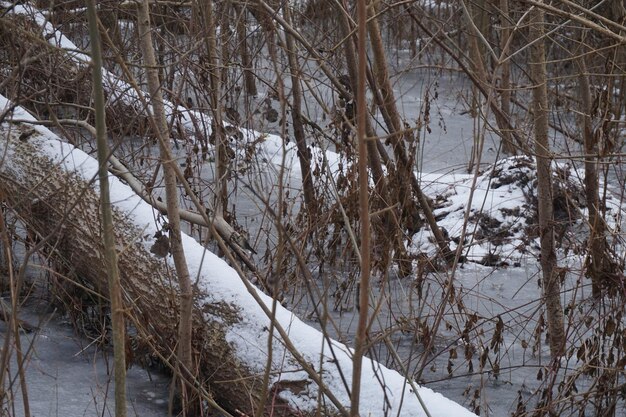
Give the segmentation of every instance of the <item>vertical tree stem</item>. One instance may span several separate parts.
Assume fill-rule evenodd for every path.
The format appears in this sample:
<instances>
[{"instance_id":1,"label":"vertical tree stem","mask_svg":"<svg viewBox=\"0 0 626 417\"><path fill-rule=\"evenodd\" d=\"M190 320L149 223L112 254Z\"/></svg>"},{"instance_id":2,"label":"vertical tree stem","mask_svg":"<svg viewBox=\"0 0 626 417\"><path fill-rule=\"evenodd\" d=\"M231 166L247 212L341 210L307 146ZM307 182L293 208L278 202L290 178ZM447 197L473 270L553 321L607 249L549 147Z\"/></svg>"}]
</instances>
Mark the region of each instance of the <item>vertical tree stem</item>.
<instances>
[{"instance_id":1,"label":"vertical tree stem","mask_svg":"<svg viewBox=\"0 0 626 417\"><path fill-rule=\"evenodd\" d=\"M300 83L300 67L296 53L296 47L292 34L285 32L285 41L287 48L287 53L290 70L292 86L292 115L293 131L297 147L297 153L302 174L303 189L305 205L311 222L316 219L317 211L317 203L311 170L311 162L310 153L307 147L305 133L301 115L302 107L302 89ZM291 26L291 21L290 6L286 4L283 10L284 20Z\"/></svg>"},{"instance_id":2,"label":"vertical tree stem","mask_svg":"<svg viewBox=\"0 0 626 417\"><path fill-rule=\"evenodd\" d=\"M516 155L516 150L512 137L512 133L506 121L511 119L511 111L510 107L511 97L511 61L505 58L501 64L500 104L504 118L497 119L502 134L503 142L503 148L504 152L510 155ZM501 37L501 57L504 58L508 57L512 33L510 25L509 0L500 0L500 10L502 22Z\"/></svg>"},{"instance_id":3,"label":"vertical tree stem","mask_svg":"<svg viewBox=\"0 0 626 417\"><path fill-rule=\"evenodd\" d=\"M105 256L107 269L109 293L111 308L111 317L113 336L114 360L115 395L115 417L123 417L127 416L126 405L126 382L125 333L124 314L120 278L117 256L108 178L107 163L110 153L107 141L107 133L105 115L105 105L102 81L102 64L101 45L98 27L95 0L88 0L87 4L92 60L96 130L97 152L99 166L98 173L100 188L101 221Z\"/></svg>"},{"instance_id":4,"label":"vertical tree stem","mask_svg":"<svg viewBox=\"0 0 626 417\"><path fill-rule=\"evenodd\" d=\"M144 61L150 99L157 128L156 134L159 140L165 187L171 252L174 262L180 289L180 313L178 351L178 362L181 379L185 379L193 369L191 340L192 332L192 319L193 297L191 282L182 242L180 223L179 202L174 163L176 163L170 148L168 128L152 40L148 0L144 0L137 8L140 45ZM184 412L188 405L187 400L185 383L181 380L181 398Z\"/></svg>"},{"instance_id":5,"label":"vertical tree stem","mask_svg":"<svg viewBox=\"0 0 626 417\"><path fill-rule=\"evenodd\" d=\"M208 61L208 67L210 86L210 105L213 117L215 148L216 174L216 189L217 201L215 207L216 214L222 216L228 208L228 192L229 160L226 149L226 138L223 125L221 95L222 78L220 74L218 46L217 48L215 19L213 7L213 0L196 2L204 17L203 33Z\"/></svg>"},{"instance_id":6,"label":"vertical tree stem","mask_svg":"<svg viewBox=\"0 0 626 417\"><path fill-rule=\"evenodd\" d=\"M21 290L22 282L22 273L23 269L20 269L16 280L13 268L13 260L11 246L9 239L9 235L4 218L4 213L0 213L0 234L6 257L9 281L11 304L11 310L9 318L7 321L7 330L4 336L5 340L2 351L2 361L0 367L0 378L2 381L0 387L0 401L3 401L7 393L4 388L5 373L8 368L9 352L9 346L11 335L13 334L20 386L22 398L24 417L31 417L28 389L25 374L25 369L24 356L22 350L19 332L20 331L17 312L19 307L19 302L18 298ZM6 306L2 305L0 308L3 314L7 315Z\"/></svg>"},{"instance_id":7,"label":"vertical tree stem","mask_svg":"<svg viewBox=\"0 0 626 417\"><path fill-rule=\"evenodd\" d=\"M247 9L238 6L234 1L233 5L238 15L236 26L238 45L239 43L239 52L241 60L241 64L243 69L244 85L247 96L257 96L257 90L254 71L252 71L253 65L253 61L249 51L247 29Z\"/></svg>"},{"instance_id":8,"label":"vertical tree stem","mask_svg":"<svg viewBox=\"0 0 626 417\"><path fill-rule=\"evenodd\" d=\"M537 192L538 202L538 216L541 251L541 264L543 276L543 289L545 298L550 350L553 358L559 357L564 353L565 341L563 318L563 312L560 299L560 284L558 275L556 270L557 264L554 241L553 197L551 163L551 156L548 138L548 111L546 61L544 34L545 28L544 11L536 7L531 12L530 39L535 41L531 48L531 58L530 69L533 86L533 101L535 145L538 188Z\"/></svg>"},{"instance_id":9,"label":"vertical tree stem","mask_svg":"<svg viewBox=\"0 0 626 417\"><path fill-rule=\"evenodd\" d=\"M372 175L376 189L377 196L386 204L390 204L388 184L381 162L381 157L376 146L381 142L377 140L367 140L368 152L368 158ZM357 90L357 78L358 74L356 54L354 47L354 42L347 40L344 44L344 52L347 70L351 81L351 94ZM336 10L341 14L340 23L343 36L348 37L354 28L350 25L351 21L348 17L347 12L348 6L344 4L343 9L340 4L336 4ZM365 129L366 135L372 138L376 135L369 118L370 117L366 117L366 122Z\"/></svg>"},{"instance_id":10,"label":"vertical tree stem","mask_svg":"<svg viewBox=\"0 0 626 417\"><path fill-rule=\"evenodd\" d=\"M358 65L356 101L357 134L359 157L358 169L359 175L359 207L361 227L361 268L359 302L359 317L355 343L355 350L353 358L353 367L350 416L355 417L359 415L359 408L362 362L366 344L366 333L368 321L370 261L370 227L368 190L367 153L366 133L365 126L367 115L365 88L367 55L366 54L366 27L367 21L366 0L359 0L357 4L358 24Z\"/></svg>"}]
</instances>

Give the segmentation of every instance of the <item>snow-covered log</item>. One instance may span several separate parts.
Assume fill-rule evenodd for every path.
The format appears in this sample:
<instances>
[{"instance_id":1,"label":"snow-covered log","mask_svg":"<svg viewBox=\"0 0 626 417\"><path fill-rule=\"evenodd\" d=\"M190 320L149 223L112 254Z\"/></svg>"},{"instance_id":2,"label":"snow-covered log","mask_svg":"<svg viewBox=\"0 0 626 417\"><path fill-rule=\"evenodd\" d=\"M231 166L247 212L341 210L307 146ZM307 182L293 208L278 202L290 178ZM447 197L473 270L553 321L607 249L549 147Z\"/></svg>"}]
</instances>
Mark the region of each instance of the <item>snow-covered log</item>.
<instances>
[{"instance_id":1,"label":"snow-covered log","mask_svg":"<svg viewBox=\"0 0 626 417\"><path fill-rule=\"evenodd\" d=\"M337 405L349 409L349 395L346 388L351 385L351 350L344 345L328 339L278 304L275 316L277 325L284 333L275 332L268 387L261 386L269 357L268 347L271 298L246 286L234 269L185 235L183 240L191 275L197 277L194 318L194 347L200 378L220 404L232 411L237 409L252 415L263 394L268 395L267 408L272 407L282 415L301 415L324 407L323 416L337 413ZM0 127L0 190L24 219L43 237L52 232L54 249L70 261L77 274L104 292L106 288L106 276L101 245L98 205L97 161L81 151L65 143L46 128L26 123L11 123L10 118L25 120L32 117L18 106L5 119ZM151 252L164 218L115 177L110 177L123 289L130 320L150 333L149 343L165 357L170 357L175 348L177 333L177 288L170 256L162 258ZM403 376L369 359L362 378L362 413L371 416L395 415L401 406L400 416L426 416L418 395L432 415L468 416L472 414L457 404L425 388L419 388L417 394ZM0 115L9 106L8 101L0 96Z\"/></svg>"},{"instance_id":2,"label":"snow-covered log","mask_svg":"<svg viewBox=\"0 0 626 417\"><path fill-rule=\"evenodd\" d=\"M193 342L200 380L222 406L231 411L239 410L252 416L265 395L266 411L279 415L302 415L322 408L321 415L332 415L348 408L352 369L351 352L345 345L329 340L278 304L270 369L267 370L271 300L244 283L236 272L189 237L184 237L184 243L191 275L197 277ZM0 191L7 195L12 205L37 233L43 236L54 233L50 242L55 251L70 261L75 273L103 293L106 288L106 278L101 246L96 174L97 162L84 153L63 142L48 130L25 123L12 123L7 119L0 127ZM164 219L157 210L140 199L129 187L112 177L111 188L115 211L117 243L128 318L144 337L143 344L153 346L163 358L169 358L176 351L177 325L177 289L171 261L163 250ZM372 361L364 368L361 406L362 415L395 415L414 416L427 415L418 398L418 393L431 415L472 415L460 406L427 389L419 388L416 393L401 375ZM69 56L79 67L88 61L87 56L76 51L76 47L53 28L36 10L29 7L11 6L15 13L31 16L54 45L71 51ZM105 78L110 92L123 91L120 101L136 97L111 73ZM18 107L10 116L17 120L27 120L30 116ZM8 104L5 99L0 99L0 116ZM265 385L263 376L268 370L270 379Z\"/></svg>"}]
</instances>

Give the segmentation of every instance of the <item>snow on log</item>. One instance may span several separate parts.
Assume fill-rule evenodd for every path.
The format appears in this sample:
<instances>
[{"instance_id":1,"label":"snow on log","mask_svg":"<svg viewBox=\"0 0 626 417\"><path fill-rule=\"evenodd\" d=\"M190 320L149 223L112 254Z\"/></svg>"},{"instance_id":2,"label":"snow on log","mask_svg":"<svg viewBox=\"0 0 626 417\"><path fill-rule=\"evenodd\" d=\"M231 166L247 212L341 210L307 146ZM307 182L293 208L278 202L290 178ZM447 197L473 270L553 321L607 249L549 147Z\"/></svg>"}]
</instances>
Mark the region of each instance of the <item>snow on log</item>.
<instances>
[{"instance_id":1,"label":"snow on log","mask_svg":"<svg viewBox=\"0 0 626 417\"><path fill-rule=\"evenodd\" d=\"M268 358L269 317L249 292L239 275L221 259L207 251L191 237L182 236L191 275L197 277L193 344L201 380L209 387L215 399L228 410L238 410L251 415L264 392L271 398L267 402L279 415L301 415L323 408L323 416L336 413L336 408L326 395L319 395L320 387L315 380L323 382L325 389L320 392L332 395L347 410L350 403L346 387L351 385L351 349L327 338L278 304L275 320L288 334L289 342L275 331L269 386L261 387ZM107 283L101 246L98 201L97 160L64 142L43 126L10 122L11 117L24 120L33 118L18 106L8 115L0 126L0 190L38 233L45 236L53 231L55 249L69 260L79 276L104 293ZM155 236L165 220L156 209L146 203L116 177L111 177L111 199L114 206L116 233L122 284L129 317L151 331L152 343L165 358L175 351L177 332L177 282L170 257L161 258L150 252L156 242ZM367 359L362 378L362 416L396 415L401 407L400 416L427 415L406 378L374 361ZM425 387L417 391L431 415L473 416L468 410ZM255 295L271 310L271 298L259 292ZM9 102L0 96L0 116L9 106ZM293 345L300 354L296 357L285 346ZM316 369L316 374L312 376L303 369Z\"/></svg>"}]
</instances>

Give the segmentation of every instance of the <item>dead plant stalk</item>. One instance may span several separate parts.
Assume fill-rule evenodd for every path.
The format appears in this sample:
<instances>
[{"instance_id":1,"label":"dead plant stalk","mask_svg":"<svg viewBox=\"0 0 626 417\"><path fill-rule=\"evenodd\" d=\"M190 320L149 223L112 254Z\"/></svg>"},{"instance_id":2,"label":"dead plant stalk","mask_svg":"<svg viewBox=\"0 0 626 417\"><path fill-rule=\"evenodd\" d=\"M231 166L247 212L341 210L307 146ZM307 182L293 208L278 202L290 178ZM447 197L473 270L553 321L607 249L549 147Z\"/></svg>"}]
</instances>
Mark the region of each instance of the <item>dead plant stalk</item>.
<instances>
[{"instance_id":1,"label":"dead plant stalk","mask_svg":"<svg viewBox=\"0 0 626 417\"><path fill-rule=\"evenodd\" d=\"M177 162L173 159L169 143L168 124L166 118L154 49L152 40L148 0L144 0L137 8L138 24L141 51L144 61L150 99L157 128L155 133L159 138L160 150L163 168L168 218L168 223L170 242L170 248L179 282L180 292L180 311L178 353L179 368L182 375L181 381L185 380L189 373L193 370L191 341L192 333L192 323L193 291L185 255L182 244L176 174L173 165ZM181 382L181 397L184 411L187 405L186 387Z\"/></svg>"},{"instance_id":2,"label":"dead plant stalk","mask_svg":"<svg viewBox=\"0 0 626 417\"><path fill-rule=\"evenodd\" d=\"M107 135L104 92L102 82L102 59L100 38L98 28L95 0L88 0L87 5L87 10L92 58L92 74L94 89L94 97L98 162L98 175L100 187L100 203L102 232L108 279L108 285L111 308L111 322L113 334L115 390L115 417L123 417L127 416L126 405L126 376L124 311L116 249L116 245L108 177L107 162L110 153L107 141Z\"/></svg>"},{"instance_id":3,"label":"dead plant stalk","mask_svg":"<svg viewBox=\"0 0 626 417\"><path fill-rule=\"evenodd\" d=\"M358 417L359 411L362 363L367 341L367 333L368 319L370 267L370 230L368 184L367 157L367 147L365 125L367 114L365 89L367 57L366 42L367 0L359 0L357 4L358 26L358 64L357 87L357 124L359 188L359 210L361 226L361 268L359 302L359 314L358 325L355 340L355 349L353 359L353 366L350 417Z\"/></svg>"}]
</instances>

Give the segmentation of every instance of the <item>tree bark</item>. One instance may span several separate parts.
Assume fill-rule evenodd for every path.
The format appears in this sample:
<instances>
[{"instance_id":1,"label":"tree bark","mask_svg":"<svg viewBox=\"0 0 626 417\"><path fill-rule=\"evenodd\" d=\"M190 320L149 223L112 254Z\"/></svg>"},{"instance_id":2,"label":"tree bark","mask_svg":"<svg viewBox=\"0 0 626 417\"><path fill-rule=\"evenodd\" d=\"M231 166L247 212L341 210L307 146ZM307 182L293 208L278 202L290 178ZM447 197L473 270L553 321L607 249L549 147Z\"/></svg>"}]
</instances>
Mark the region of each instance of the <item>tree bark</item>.
<instances>
[{"instance_id":1,"label":"tree bark","mask_svg":"<svg viewBox=\"0 0 626 417\"><path fill-rule=\"evenodd\" d=\"M534 8L531 12L530 39L536 41L531 48L531 60L530 67L533 92L534 127L537 174L537 184L538 212L541 253L540 263L542 268L543 280L543 290L545 299L550 348L553 359L563 355L565 348L565 340L563 314L560 297L560 285L554 242L553 193L552 185L551 156L548 137L548 110L545 42L543 38L545 29L544 12L538 8Z\"/></svg>"},{"instance_id":2,"label":"tree bark","mask_svg":"<svg viewBox=\"0 0 626 417\"><path fill-rule=\"evenodd\" d=\"M597 297L601 296L602 278L610 270L610 261L607 257L607 245L605 233L605 224L600 211L599 184L597 165L598 150L592 123L592 105L590 84L584 55L578 58L581 105L581 113L583 120L584 158L585 174L584 180L585 188L585 196L588 210L589 236L589 259L586 272L587 276L591 278L592 284L592 296Z\"/></svg>"},{"instance_id":3,"label":"tree bark","mask_svg":"<svg viewBox=\"0 0 626 417\"><path fill-rule=\"evenodd\" d=\"M227 141L224 129L222 114L222 104L221 100L222 80L216 36L217 33L213 6L213 0L207 1L197 1L198 6L203 18L202 32L201 33L204 40L208 62L206 69L209 76L209 92L211 111L213 115L212 127L214 126L212 134L214 138L216 167L215 192L217 199L215 206L215 210L218 215L226 215L228 208L228 189L229 167L229 158L227 152ZM222 28L222 32L226 29Z\"/></svg>"},{"instance_id":4,"label":"tree bark","mask_svg":"<svg viewBox=\"0 0 626 417\"><path fill-rule=\"evenodd\" d=\"M107 141L107 135L104 92L102 81L102 64L101 43L98 28L98 21L95 0L88 0L87 5L87 12L88 16L93 68L92 76L94 85L94 99L98 164L98 175L100 186L100 199L103 245L108 281L111 309L111 322L114 353L115 403L115 417L127 417L126 390L126 366L124 310L120 277L109 188L107 165L110 151Z\"/></svg>"},{"instance_id":5,"label":"tree bark","mask_svg":"<svg viewBox=\"0 0 626 417\"><path fill-rule=\"evenodd\" d=\"M181 397L183 409L184 416L189 405L188 391L184 380L192 379L193 365L192 337L193 291L185 254L182 243L182 239L179 208L179 200L175 170L173 166L176 162L170 149L170 138L156 62L152 41L149 8L148 0L144 0L137 9L140 46L143 57L151 103L156 126L156 132L159 142L160 154L163 170L168 218L167 231L169 235L169 251L173 257L179 285L180 292L177 361L178 370L182 376L181 389Z\"/></svg>"},{"instance_id":6,"label":"tree bark","mask_svg":"<svg viewBox=\"0 0 626 417\"><path fill-rule=\"evenodd\" d=\"M302 89L300 83L300 65L297 58L295 42L289 33L285 33L286 52L290 69L292 88L291 92L292 98L292 114L293 132L297 148L297 152L302 176L302 184L305 204L310 222L314 222L318 213L316 196L311 169L311 159L310 152L307 146L304 128L302 120ZM286 5L283 9L284 20L291 25L290 5Z\"/></svg>"},{"instance_id":7,"label":"tree bark","mask_svg":"<svg viewBox=\"0 0 626 417\"><path fill-rule=\"evenodd\" d=\"M257 90L254 71L253 70L253 61L248 48L247 20L247 10L233 3L233 6L238 15L236 25L237 39L239 47L239 51L243 73L245 91L248 96L257 96Z\"/></svg>"},{"instance_id":8,"label":"tree bark","mask_svg":"<svg viewBox=\"0 0 626 417\"><path fill-rule=\"evenodd\" d=\"M355 338L353 362L353 376L351 398L350 417L358 417L360 404L362 361L367 348L369 313L370 279L370 240L369 185L367 163L367 142L365 121L369 117L366 104L366 89L367 47L366 37L367 15L367 0L359 0L357 4L358 48L358 64L356 98L357 104L356 108L358 155L359 214L361 222L360 263L359 306L359 316Z\"/></svg>"},{"instance_id":9,"label":"tree bark","mask_svg":"<svg viewBox=\"0 0 626 417\"><path fill-rule=\"evenodd\" d=\"M517 152L512 137L511 131L508 126L505 120L511 120L511 111L510 107L511 99L511 62L507 59L511 41L512 33L510 26L509 0L500 0L500 9L502 26L500 35L501 39L501 57L506 59L501 64L500 106L505 119L497 122L502 134L504 152L510 155L515 155Z\"/></svg>"},{"instance_id":10,"label":"tree bark","mask_svg":"<svg viewBox=\"0 0 626 417\"><path fill-rule=\"evenodd\" d=\"M391 205L388 191L388 185L382 165L380 155L377 148L378 140L371 139L375 136L375 132L371 124L370 117L365 118L366 128L366 135L370 138L367 142L368 150L368 160L377 193L382 199L386 206ZM351 84L349 89L351 93L350 99L356 99L352 95L357 89L357 62L354 42L351 40L344 42L344 53L346 61L346 66ZM343 36L348 37L353 29L350 25L346 10L337 3L335 9L341 16L339 20Z\"/></svg>"}]
</instances>

